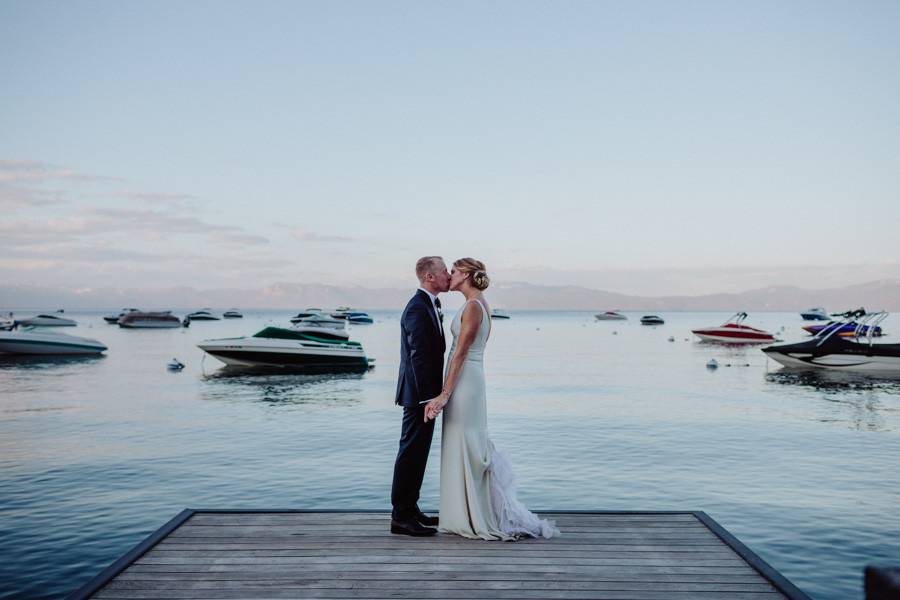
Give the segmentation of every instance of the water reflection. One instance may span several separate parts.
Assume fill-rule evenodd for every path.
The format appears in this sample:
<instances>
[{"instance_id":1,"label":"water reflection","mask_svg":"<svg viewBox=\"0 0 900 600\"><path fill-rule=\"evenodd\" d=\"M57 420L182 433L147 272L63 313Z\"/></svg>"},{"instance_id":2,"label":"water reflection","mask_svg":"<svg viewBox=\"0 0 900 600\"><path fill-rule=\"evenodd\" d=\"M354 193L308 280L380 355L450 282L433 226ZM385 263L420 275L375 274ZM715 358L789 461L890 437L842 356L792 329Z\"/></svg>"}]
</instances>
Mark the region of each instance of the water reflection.
<instances>
[{"instance_id":1,"label":"water reflection","mask_svg":"<svg viewBox=\"0 0 900 600\"><path fill-rule=\"evenodd\" d=\"M821 369L811 370L782 369L767 373L766 378L769 382L787 385L803 386L819 391L839 391L845 393L860 393L876 391L894 395L900 395L900 375L887 376L845 371L836 371Z\"/></svg>"},{"instance_id":2,"label":"water reflection","mask_svg":"<svg viewBox=\"0 0 900 600\"><path fill-rule=\"evenodd\" d=\"M6 355L0 354L0 370L44 370L89 363L105 360L106 355Z\"/></svg>"},{"instance_id":3,"label":"water reflection","mask_svg":"<svg viewBox=\"0 0 900 600\"><path fill-rule=\"evenodd\" d=\"M286 372L280 369L270 370L254 368L226 367L209 374L204 374L203 380L211 385L202 392L205 399L221 401L255 401L273 404L324 404L347 406L358 404L363 393L361 383L365 373L327 373L315 374Z\"/></svg>"},{"instance_id":4,"label":"water reflection","mask_svg":"<svg viewBox=\"0 0 900 600\"><path fill-rule=\"evenodd\" d=\"M899 410L883 403L883 396L900 396L900 379L840 371L784 369L766 374L766 380L772 383L803 388L821 395L821 399L826 402L824 415L815 415L817 421L846 423L856 430L875 431L889 431L892 429L884 414Z\"/></svg>"}]
</instances>

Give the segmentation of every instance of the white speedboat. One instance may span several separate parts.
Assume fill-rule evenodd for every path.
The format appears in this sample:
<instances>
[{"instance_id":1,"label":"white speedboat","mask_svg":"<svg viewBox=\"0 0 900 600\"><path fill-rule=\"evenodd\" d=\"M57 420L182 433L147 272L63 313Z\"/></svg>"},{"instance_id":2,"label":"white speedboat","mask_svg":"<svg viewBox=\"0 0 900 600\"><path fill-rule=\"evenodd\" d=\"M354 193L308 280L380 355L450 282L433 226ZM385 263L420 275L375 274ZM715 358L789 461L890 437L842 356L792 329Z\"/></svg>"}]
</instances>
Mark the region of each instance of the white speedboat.
<instances>
[{"instance_id":1,"label":"white speedboat","mask_svg":"<svg viewBox=\"0 0 900 600\"><path fill-rule=\"evenodd\" d=\"M800 313L802 318L805 320L817 320L826 321L830 320L830 315L824 310L826 309L819 307L811 308L807 310Z\"/></svg>"},{"instance_id":2,"label":"white speedboat","mask_svg":"<svg viewBox=\"0 0 900 600\"><path fill-rule=\"evenodd\" d=\"M119 319L127 314L131 312L139 312L139 309L135 308L124 308L121 312L116 315L109 315L102 317L107 323L114 324L118 323Z\"/></svg>"},{"instance_id":3,"label":"white speedboat","mask_svg":"<svg viewBox=\"0 0 900 600\"><path fill-rule=\"evenodd\" d=\"M298 312L299 313L290 319L291 323L295 323L303 319L316 316L323 316L323 310L319 308L307 308L306 310Z\"/></svg>"},{"instance_id":4,"label":"white speedboat","mask_svg":"<svg viewBox=\"0 0 900 600\"><path fill-rule=\"evenodd\" d=\"M216 316L212 313L210 309L206 308L188 314L186 317L189 321L212 320L220 320L220 318Z\"/></svg>"},{"instance_id":5,"label":"white speedboat","mask_svg":"<svg viewBox=\"0 0 900 600\"><path fill-rule=\"evenodd\" d=\"M324 328L338 330L346 329L346 320L335 319L322 314L315 314L311 316L300 318L292 318L291 322L296 324L297 327L305 327Z\"/></svg>"},{"instance_id":6,"label":"white speedboat","mask_svg":"<svg viewBox=\"0 0 900 600\"><path fill-rule=\"evenodd\" d=\"M0 331L0 353L43 355L84 355L99 354L107 350L106 346L97 340L54 332L41 331L32 327L24 329L11 331Z\"/></svg>"},{"instance_id":7,"label":"white speedboat","mask_svg":"<svg viewBox=\"0 0 900 600\"><path fill-rule=\"evenodd\" d=\"M40 314L17 322L24 326L39 326L43 327L56 326L76 326L77 324L76 320L69 319L53 314Z\"/></svg>"},{"instance_id":8,"label":"white speedboat","mask_svg":"<svg viewBox=\"0 0 900 600\"><path fill-rule=\"evenodd\" d=\"M222 314L224 318L243 318L243 314L239 310L235 309L230 309Z\"/></svg>"},{"instance_id":9,"label":"white speedboat","mask_svg":"<svg viewBox=\"0 0 900 600\"><path fill-rule=\"evenodd\" d=\"M742 311L733 316L720 326L692 330L693 333L703 341L707 341L734 344L770 343L775 341L774 335L766 331L742 324L748 315Z\"/></svg>"},{"instance_id":10,"label":"white speedboat","mask_svg":"<svg viewBox=\"0 0 900 600\"><path fill-rule=\"evenodd\" d=\"M9 330L13 329L16 325L15 321L13 317L11 312L8 316L4 316L0 315L0 330Z\"/></svg>"},{"instance_id":11,"label":"white speedboat","mask_svg":"<svg viewBox=\"0 0 900 600\"><path fill-rule=\"evenodd\" d=\"M627 317L616 310L611 311L606 311L602 313L595 314L595 318L600 321L617 320L627 320Z\"/></svg>"},{"instance_id":12,"label":"white speedboat","mask_svg":"<svg viewBox=\"0 0 900 600\"><path fill-rule=\"evenodd\" d=\"M863 310L845 312L843 321L839 321L818 333L814 338L798 343L785 343L771 345L762 349L768 356L787 367L800 368L823 368L835 370L877 372L889 372L900 376L900 344L874 343L874 332L880 323L889 315L885 312L867 313ZM853 322L855 334L851 337L841 336L842 327Z\"/></svg>"},{"instance_id":13,"label":"white speedboat","mask_svg":"<svg viewBox=\"0 0 900 600\"><path fill-rule=\"evenodd\" d=\"M272 367L308 371L362 371L368 368L369 362L362 347L358 342L350 341L348 333L329 328L301 327L289 328L267 327L252 336L206 340L197 346L228 365L250 367Z\"/></svg>"},{"instance_id":14,"label":"white speedboat","mask_svg":"<svg viewBox=\"0 0 900 600\"><path fill-rule=\"evenodd\" d=\"M119 319L118 323L121 328L176 328L182 326L182 322L169 311L161 312L150 312L137 311L128 313Z\"/></svg>"}]
</instances>

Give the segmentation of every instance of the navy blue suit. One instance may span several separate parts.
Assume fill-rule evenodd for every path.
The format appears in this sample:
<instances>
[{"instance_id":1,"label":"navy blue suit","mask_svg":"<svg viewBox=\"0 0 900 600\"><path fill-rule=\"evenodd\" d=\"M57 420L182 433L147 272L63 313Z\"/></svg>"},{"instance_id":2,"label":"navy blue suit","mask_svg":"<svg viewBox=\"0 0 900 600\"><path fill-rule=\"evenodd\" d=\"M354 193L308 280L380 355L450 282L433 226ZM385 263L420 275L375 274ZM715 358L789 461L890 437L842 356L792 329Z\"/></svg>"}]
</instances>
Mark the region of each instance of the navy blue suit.
<instances>
[{"instance_id":1,"label":"navy blue suit","mask_svg":"<svg viewBox=\"0 0 900 600\"><path fill-rule=\"evenodd\" d=\"M424 405L420 401L429 400L440 394L443 383L444 356L446 345L441 323L438 319L430 298L424 291L418 290L408 303L401 316L401 351L399 373L395 402L403 407L403 421L398 453L395 463L391 497L393 509L392 515L395 520L406 520L412 518L419 510L417 505L433 434L434 420L424 423Z\"/></svg>"}]
</instances>

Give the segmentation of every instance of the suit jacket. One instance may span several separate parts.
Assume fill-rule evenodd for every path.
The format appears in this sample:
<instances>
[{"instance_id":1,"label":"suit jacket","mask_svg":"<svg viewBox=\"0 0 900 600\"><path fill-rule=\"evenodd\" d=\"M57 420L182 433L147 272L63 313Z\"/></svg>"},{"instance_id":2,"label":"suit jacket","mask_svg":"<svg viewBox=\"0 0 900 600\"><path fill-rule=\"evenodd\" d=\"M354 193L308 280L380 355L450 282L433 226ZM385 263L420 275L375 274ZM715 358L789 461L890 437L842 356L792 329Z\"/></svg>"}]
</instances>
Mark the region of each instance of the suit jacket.
<instances>
[{"instance_id":1,"label":"suit jacket","mask_svg":"<svg viewBox=\"0 0 900 600\"><path fill-rule=\"evenodd\" d=\"M424 291L418 290L408 303L401 316L401 351L399 373L396 395L396 404L411 407L419 406L419 401L428 400L438 395L442 389L443 379L444 356L446 345L442 330L430 298Z\"/></svg>"}]
</instances>

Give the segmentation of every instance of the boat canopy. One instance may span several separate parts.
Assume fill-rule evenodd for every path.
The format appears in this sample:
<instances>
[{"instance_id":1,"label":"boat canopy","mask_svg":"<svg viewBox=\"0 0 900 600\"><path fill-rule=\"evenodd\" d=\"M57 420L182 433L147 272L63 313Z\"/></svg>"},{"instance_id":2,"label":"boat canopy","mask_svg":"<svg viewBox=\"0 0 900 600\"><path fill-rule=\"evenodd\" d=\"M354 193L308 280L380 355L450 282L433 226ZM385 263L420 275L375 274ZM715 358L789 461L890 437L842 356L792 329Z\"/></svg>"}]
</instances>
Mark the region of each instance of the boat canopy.
<instances>
[{"instance_id":1,"label":"boat canopy","mask_svg":"<svg viewBox=\"0 0 900 600\"><path fill-rule=\"evenodd\" d=\"M277 327L267 327L252 336L252 337L273 339L283 339L305 341L311 341L329 343L334 343L338 342L353 345L358 345L358 342L351 342L347 340L346 335L337 332L331 333L325 329L318 329L313 333L307 333L306 331L281 328Z\"/></svg>"}]
</instances>

